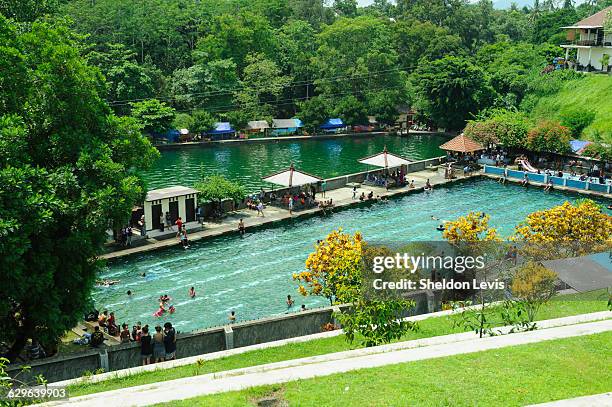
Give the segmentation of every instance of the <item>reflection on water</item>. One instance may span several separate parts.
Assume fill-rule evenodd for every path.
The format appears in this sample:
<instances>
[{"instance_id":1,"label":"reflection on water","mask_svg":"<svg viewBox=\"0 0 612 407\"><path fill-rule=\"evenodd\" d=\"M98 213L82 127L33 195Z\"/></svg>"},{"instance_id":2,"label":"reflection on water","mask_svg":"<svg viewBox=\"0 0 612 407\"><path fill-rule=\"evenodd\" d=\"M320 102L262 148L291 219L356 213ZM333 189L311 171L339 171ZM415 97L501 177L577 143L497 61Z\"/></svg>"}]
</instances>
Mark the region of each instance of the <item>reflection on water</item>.
<instances>
[{"instance_id":1,"label":"reflection on water","mask_svg":"<svg viewBox=\"0 0 612 407\"><path fill-rule=\"evenodd\" d=\"M200 178L202 172L206 174L219 173L243 183L249 191L255 191L262 185L261 178L276 171L288 167L292 161L295 166L309 173L325 178L366 170L367 166L357 163L358 159L382 151L386 144L390 151L415 161L445 155L438 147L448 138L440 135L423 135L406 137L377 135L370 137L361 136L356 138L347 137L331 139L250 143L232 143L177 150L165 151L154 167L143 174L150 190L175 185L190 186Z\"/></svg>"}]
</instances>

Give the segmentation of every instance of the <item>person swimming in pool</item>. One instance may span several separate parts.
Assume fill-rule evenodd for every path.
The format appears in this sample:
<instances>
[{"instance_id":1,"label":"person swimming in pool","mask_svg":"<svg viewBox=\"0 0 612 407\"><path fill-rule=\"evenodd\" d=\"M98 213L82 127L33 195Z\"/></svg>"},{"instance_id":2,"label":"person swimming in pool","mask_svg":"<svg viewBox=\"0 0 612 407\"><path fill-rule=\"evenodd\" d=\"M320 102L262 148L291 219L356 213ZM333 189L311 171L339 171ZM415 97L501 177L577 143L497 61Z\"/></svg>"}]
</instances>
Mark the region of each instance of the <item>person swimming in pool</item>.
<instances>
[{"instance_id":1,"label":"person swimming in pool","mask_svg":"<svg viewBox=\"0 0 612 407\"><path fill-rule=\"evenodd\" d=\"M188 294L190 298L195 298L196 296L195 288L193 286L189 289Z\"/></svg>"}]
</instances>

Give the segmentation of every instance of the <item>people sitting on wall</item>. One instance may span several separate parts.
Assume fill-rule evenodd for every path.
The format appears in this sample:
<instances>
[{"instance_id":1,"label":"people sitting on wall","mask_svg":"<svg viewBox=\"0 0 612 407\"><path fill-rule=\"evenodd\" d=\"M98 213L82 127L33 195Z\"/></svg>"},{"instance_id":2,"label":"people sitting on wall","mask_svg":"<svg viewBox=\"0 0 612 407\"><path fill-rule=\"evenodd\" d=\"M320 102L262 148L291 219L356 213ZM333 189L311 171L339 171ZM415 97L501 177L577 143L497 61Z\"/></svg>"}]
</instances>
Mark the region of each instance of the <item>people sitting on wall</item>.
<instances>
[{"instance_id":1,"label":"people sitting on wall","mask_svg":"<svg viewBox=\"0 0 612 407\"><path fill-rule=\"evenodd\" d=\"M104 335L101 331L99 326L94 326L94 331L90 338L90 343L92 347L97 347L103 344L104 342Z\"/></svg>"},{"instance_id":2,"label":"people sitting on wall","mask_svg":"<svg viewBox=\"0 0 612 407\"><path fill-rule=\"evenodd\" d=\"M546 185L544 189L544 191L546 191L547 192L552 190L553 188L553 184L552 180L549 180Z\"/></svg>"}]
</instances>

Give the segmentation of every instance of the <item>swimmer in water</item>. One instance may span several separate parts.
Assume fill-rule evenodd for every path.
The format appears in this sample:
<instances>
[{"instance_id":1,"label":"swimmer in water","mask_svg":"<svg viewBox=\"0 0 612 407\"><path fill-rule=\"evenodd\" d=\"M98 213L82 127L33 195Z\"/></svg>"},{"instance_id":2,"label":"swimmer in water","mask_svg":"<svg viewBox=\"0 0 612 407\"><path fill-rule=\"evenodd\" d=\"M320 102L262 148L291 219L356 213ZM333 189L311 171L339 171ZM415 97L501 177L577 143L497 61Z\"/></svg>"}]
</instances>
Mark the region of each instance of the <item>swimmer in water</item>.
<instances>
[{"instance_id":1,"label":"swimmer in water","mask_svg":"<svg viewBox=\"0 0 612 407\"><path fill-rule=\"evenodd\" d=\"M193 286L189 289L188 294L190 298L195 298L196 294L195 289Z\"/></svg>"}]
</instances>

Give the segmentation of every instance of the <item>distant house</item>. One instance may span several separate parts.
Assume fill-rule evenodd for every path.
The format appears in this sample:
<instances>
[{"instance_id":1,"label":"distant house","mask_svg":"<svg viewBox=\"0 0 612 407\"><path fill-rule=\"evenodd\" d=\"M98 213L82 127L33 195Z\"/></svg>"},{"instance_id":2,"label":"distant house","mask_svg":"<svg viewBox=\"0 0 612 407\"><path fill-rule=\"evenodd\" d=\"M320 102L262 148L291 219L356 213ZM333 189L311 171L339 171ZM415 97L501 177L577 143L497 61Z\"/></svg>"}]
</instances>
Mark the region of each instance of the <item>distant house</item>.
<instances>
[{"instance_id":1,"label":"distant house","mask_svg":"<svg viewBox=\"0 0 612 407\"><path fill-rule=\"evenodd\" d=\"M567 31L567 35L568 43L560 46L565 49L565 56L567 61L570 49L576 49L577 55L576 59L578 64L577 69L596 70L608 69L607 66L602 67L602 60L604 55L612 56L612 33L604 33L604 22L609 12L612 12L612 5L593 15L582 20L571 26L564 27Z\"/></svg>"},{"instance_id":2,"label":"distant house","mask_svg":"<svg viewBox=\"0 0 612 407\"><path fill-rule=\"evenodd\" d=\"M273 119L272 126L272 135L283 135L297 133L298 129L303 127L302 120L294 118L295 119Z\"/></svg>"},{"instance_id":3,"label":"distant house","mask_svg":"<svg viewBox=\"0 0 612 407\"><path fill-rule=\"evenodd\" d=\"M252 121L249 121L247 125L246 131L250 133L266 133L267 131L270 127L267 121L265 120L256 120Z\"/></svg>"}]
</instances>

